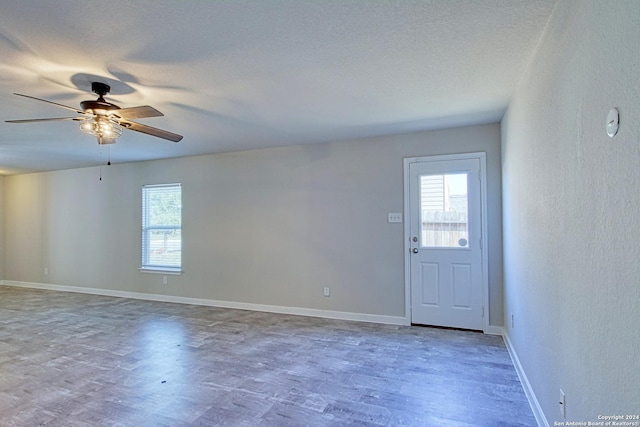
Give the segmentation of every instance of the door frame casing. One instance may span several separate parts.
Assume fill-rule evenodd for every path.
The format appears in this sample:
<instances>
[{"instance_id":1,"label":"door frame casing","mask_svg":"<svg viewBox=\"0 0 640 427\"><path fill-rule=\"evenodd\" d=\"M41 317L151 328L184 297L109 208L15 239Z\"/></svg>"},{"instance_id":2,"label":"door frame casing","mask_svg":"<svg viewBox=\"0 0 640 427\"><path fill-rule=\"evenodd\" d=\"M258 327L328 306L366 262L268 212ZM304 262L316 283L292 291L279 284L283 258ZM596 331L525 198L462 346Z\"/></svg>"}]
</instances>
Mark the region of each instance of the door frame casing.
<instances>
[{"instance_id":1,"label":"door frame casing","mask_svg":"<svg viewBox=\"0 0 640 427\"><path fill-rule=\"evenodd\" d=\"M405 273L405 322L410 325L412 320L411 315L411 266L410 245L411 229L410 190L410 182L409 169L411 164L432 161L449 161L475 159L479 160L480 165L481 219L481 272L483 315L483 333L491 333L491 328L489 322L490 315L488 269L487 209L486 152L473 152L469 153L413 157L403 159L404 165L403 175L404 179L404 231L403 242Z\"/></svg>"}]
</instances>

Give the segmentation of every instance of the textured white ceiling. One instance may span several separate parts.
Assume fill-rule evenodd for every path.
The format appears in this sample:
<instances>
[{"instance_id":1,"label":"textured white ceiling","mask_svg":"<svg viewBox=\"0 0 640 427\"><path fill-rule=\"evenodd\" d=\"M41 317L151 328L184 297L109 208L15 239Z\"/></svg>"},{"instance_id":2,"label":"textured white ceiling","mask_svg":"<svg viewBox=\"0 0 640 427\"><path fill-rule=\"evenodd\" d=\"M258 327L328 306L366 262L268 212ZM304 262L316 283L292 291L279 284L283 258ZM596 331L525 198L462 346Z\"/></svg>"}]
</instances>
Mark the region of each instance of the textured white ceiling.
<instances>
[{"instance_id":1,"label":"textured white ceiling","mask_svg":"<svg viewBox=\"0 0 640 427\"><path fill-rule=\"evenodd\" d=\"M48 104L12 95L15 91L78 108L81 100L97 98L90 91L90 81L97 80L110 83L113 91L106 99L123 107L151 105L166 115L138 121L186 136L179 144L128 131L110 149L111 160L123 162L338 140L499 121L552 10L555 0L304 0L186 1L129 0L91 1L1 1L0 8L0 173L6 174L87 166L100 163L99 148L95 139L78 131L76 122L8 124L3 120L69 116L68 111Z\"/></svg>"}]
</instances>

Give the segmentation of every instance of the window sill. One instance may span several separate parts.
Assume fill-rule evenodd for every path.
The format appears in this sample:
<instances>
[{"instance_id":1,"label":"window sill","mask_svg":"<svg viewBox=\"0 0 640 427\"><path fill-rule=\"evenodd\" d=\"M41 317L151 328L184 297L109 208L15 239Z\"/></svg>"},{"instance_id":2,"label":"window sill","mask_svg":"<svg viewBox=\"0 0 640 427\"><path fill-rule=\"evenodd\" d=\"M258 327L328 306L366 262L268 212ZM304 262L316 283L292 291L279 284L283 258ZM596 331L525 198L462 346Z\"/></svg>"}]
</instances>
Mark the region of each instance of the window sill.
<instances>
[{"instance_id":1,"label":"window sill","mask_svg":"<svg viewBox=\"0 0 640 427\"><path fill-rule=\"evenodd\" d=\"M156 268L150 267L142 267L138 269L142 273L160 274L171 275L182 275L183 272L182 269L163 268L161 267Z\"/></svg>"}]
</instances>

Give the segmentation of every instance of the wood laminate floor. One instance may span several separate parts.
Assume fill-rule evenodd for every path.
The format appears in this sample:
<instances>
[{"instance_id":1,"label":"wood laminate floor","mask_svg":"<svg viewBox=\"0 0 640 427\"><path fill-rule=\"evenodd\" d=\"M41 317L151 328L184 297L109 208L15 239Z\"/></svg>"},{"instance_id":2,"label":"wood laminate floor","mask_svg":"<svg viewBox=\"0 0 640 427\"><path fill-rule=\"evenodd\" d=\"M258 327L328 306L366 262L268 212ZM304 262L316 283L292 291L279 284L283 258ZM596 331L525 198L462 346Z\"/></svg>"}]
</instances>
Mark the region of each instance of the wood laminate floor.
<instances>
[{"instance_id":1,"label":"wood laminate floor","mask_svg":"<svg viewBox=\"0 0 640 427\"><path fill-rule=\"evenodd\" d=\"M420 327L403 327L315 318L0 286L0 426L9 426L347 426L535 426L536 423L501 337L471 332Z\"/></svg>"}]
</instances>

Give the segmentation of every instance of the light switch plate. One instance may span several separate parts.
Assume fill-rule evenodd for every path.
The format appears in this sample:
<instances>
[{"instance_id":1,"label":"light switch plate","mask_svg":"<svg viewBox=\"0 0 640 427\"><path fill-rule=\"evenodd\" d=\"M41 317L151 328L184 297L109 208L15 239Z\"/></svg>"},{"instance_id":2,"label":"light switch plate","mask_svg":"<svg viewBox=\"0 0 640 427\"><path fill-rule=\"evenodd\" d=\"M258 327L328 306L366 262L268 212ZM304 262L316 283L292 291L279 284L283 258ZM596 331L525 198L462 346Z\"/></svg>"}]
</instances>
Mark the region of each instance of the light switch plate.
<instances>
[{"instance_id":1,"label":"light switch plate","mask_svg":"<svg viewBox=\"0 0 640 427\"><path fill-rule=\"evenodd\" d=\"M403 217L402 213L388 213L388 223L402 223L403 219Z\"/></svg>"}]
</instances>

